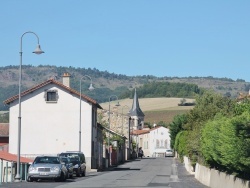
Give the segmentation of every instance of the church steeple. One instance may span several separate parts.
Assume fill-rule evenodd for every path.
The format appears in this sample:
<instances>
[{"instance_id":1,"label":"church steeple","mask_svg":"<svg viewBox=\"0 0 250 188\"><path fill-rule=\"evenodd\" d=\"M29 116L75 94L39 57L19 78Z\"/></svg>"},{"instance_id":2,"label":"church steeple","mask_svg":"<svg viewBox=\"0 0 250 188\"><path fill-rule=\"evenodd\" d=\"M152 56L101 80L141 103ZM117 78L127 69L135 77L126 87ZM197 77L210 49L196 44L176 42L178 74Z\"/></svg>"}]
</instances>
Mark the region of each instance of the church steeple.
<instances>
[{"instance_id":1,"label":"church steeple","mask_svg":"<svg viewBox=\"0 0 250 188\"><path fill-rule=\"evenodd\" d=\"M133 102L132 108L129 112L131 117L132 116L143 117L145 116L141 109L140 108L138 98L136 91L136 88L135 90Z\"/></svg>"}]
</instances>

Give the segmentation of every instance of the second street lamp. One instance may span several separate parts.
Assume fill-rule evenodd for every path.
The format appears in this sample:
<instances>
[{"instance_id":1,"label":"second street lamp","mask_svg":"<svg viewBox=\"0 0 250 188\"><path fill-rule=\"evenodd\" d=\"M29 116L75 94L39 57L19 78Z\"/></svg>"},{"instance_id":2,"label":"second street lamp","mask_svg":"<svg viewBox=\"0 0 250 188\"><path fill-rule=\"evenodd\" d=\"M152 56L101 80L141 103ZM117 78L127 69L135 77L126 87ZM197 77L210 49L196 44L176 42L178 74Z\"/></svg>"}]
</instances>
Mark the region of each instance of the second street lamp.
<instances>
[{"instance_id":1,"label":"second street lamp","mask_svg":"<svg viewBox=\"0 0 250 188\"><path fill-rule=\"evenodd\" d=\"M18 123L18 127L17 146L17 170L15 178L15 182L19 182L21 178L20 175L20 162L21 140L21 92L22 74L22 40L24 35L29 33L35 35L37 39L37 46L34 52L32 52L38 55L43 53L45 52L41 50L39 42L39 38L36 33L32 32L33 31L29 31L24 33L23 33L21 37L20 54L20 59L19 76L19 110Z\"/></svg>"},{"instance_id":2,"label":"second street lamp","mask_svg":"<svg viewBox=\"0 0 250 188\"><path fill-rule=\"evenodd\" d=\"M91 81L90 85L88 89L91 91L95 89L92 84L92 80L90 76L86 75L85 74L82 78L81 76L80 83L80 107L79 122L79 152L81 152L81 120L82 122L81 117L81 110L82 96L81 89L82 91L81 87L82 83L82 79L86 77L90 79Z\"/></svg>"}]
</instances>

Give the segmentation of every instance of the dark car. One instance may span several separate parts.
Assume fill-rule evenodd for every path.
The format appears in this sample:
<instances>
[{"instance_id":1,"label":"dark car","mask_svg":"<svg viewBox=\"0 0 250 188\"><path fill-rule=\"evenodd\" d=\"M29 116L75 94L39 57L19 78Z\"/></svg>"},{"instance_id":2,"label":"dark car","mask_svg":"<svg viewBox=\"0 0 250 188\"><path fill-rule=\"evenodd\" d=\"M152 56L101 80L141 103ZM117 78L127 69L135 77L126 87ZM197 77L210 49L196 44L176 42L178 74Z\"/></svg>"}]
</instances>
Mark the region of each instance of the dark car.
<instances>
[{"instance_id":1,"label":"dark car","mask_svg":"<svg viewBox=\"0 0 250 188\"><path fill-rule=\"evenodd\" d=\"M86 166L85 155L81 152L75 152L69 151L71 152L64 152L59 154L60 157L67 157L69 158L71 163L72 163L74 167L73 171L74 169L74 175L75 173L78 178L80 175L85 176L86 174Z\"/></svg>"},{"instance_id":2,"label":"dark car","mask_svg":"<svg viewBox=\"0 0 250 188\"><path fill-rule=\"evenodd\" d=\"M60 158L61 160L65 165L68 171L68 178L72 178L73 177L74 169L73 163L70 161L70 158L61 156Z\"/></svg>"},{"instance_id":3,"label":"dark car","mask_svg":"<svg viewBox=\"0 0 250 188\"><path fill-rule=\"evenodd\" d=\"M44 179L52 179L58 181L65 181L67 177L67 170L65 166L61 160L58 156L37 156L33 162L29 167L27 177L27 181L30 182L39 180Z\"/></svg>"}]
</instances>

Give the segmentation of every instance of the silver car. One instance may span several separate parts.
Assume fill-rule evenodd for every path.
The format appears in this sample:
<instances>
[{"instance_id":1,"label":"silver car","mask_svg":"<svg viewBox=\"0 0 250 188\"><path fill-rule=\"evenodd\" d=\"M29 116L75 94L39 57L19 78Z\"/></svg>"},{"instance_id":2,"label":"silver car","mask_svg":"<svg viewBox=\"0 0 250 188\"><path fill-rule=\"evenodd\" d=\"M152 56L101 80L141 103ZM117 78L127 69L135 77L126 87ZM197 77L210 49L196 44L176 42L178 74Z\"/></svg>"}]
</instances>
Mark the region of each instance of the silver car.
<instances>
[{"instance_id":1,"label":"silver car","mask_svg":"<svg viewBox=\"0 0 250 188\"><path fill-rule=\"evenodd\" d=\"M27 177L27 181L31 182L34 181L45 179L51 179L57 181L65 181L68 176L68 172L66 167L65 165L58 156L39 156L37 157L36 157L32 164L29 167Z\"/></svg>"}]
</instances>

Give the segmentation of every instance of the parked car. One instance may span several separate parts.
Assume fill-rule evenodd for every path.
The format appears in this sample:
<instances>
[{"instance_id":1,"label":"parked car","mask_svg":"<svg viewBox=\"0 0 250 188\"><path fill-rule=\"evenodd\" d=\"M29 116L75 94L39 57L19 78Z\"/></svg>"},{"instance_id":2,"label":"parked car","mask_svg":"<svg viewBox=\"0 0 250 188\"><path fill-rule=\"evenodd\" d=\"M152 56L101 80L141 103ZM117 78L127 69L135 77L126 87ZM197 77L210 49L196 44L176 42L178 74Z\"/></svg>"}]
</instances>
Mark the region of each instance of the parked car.
<instances>
[{"instance_id":1,"label":"parked car","mask_svg":"<svg viewBox=\"0 0 250 188\"><path fill-rule=\"evenodd\" d=\"M169 149L168 148L165 152L165 157L173 157L174 155L173 154L173 150Z\"/></svg>"},{"instance_id":2,"label":"parked car","mask_svg":"<svg viewBox=\"0 0 250 188\"><path fill-rule=\"evenodd\" d=\"M33 162L29 167L27 177L27 181L29 182L36 181L39 179L52 179L58 181L65 181L68 175L67 176L67 172L68 174L66 166L62 163L61 159L57 156L37 156Z\"/></svg>"},{"instance_id":3,"label":"parked car","mask_svg":"<svg viewBox=\"0 0 250 188\"><path fill-rule=\"evenodd\" d=\"M73 177L74 169L73 163L69 160L71 159L67 157L63 157L61 156L60 158L61 160L65 165L67 169L68 173L67 172L68 176L67 178L72 178Z\"/></svg>"},{"instance_id":4,"label":"parked car","mask_svg":"<svg viewBox=\"0 0 250 188\"><path fill-rule=\"evenodd\" d=\"M75 173L78 178L80 175L85 176L86 174L86 166L85 155L81 152L75 152L71 151L69 152L64 152L59 154L60 158L62 156L67 157L69 158L71 163L73 163L74 169L74 175Z\"/></svg>"}]
</instances>

